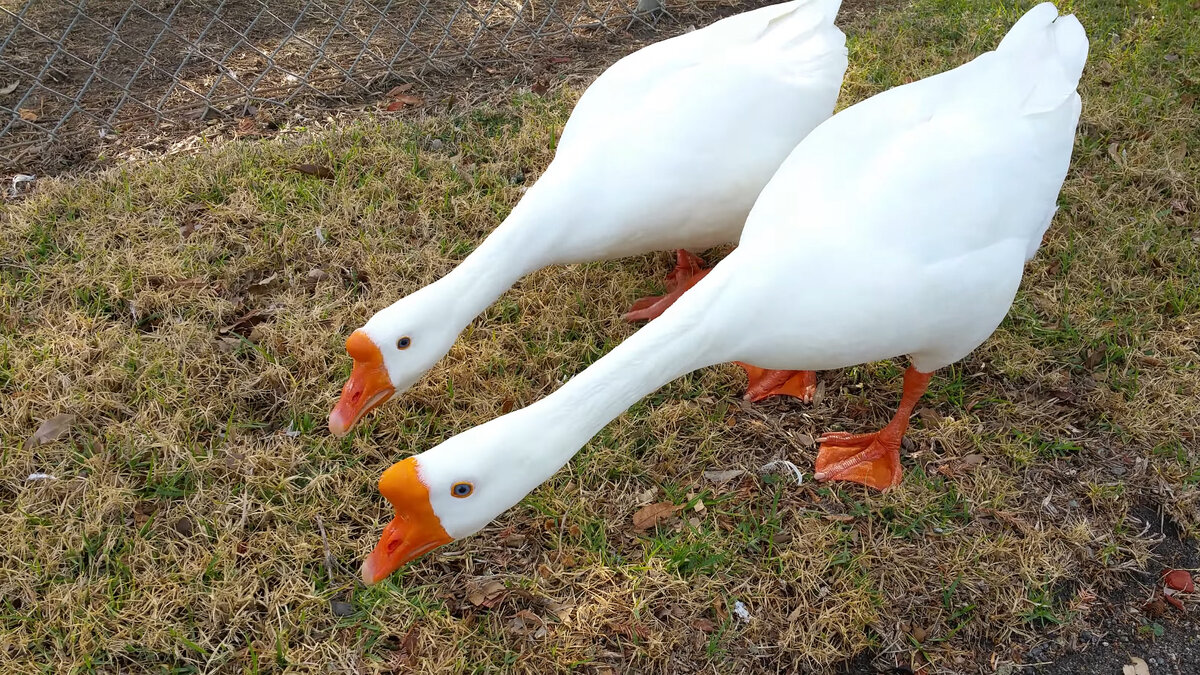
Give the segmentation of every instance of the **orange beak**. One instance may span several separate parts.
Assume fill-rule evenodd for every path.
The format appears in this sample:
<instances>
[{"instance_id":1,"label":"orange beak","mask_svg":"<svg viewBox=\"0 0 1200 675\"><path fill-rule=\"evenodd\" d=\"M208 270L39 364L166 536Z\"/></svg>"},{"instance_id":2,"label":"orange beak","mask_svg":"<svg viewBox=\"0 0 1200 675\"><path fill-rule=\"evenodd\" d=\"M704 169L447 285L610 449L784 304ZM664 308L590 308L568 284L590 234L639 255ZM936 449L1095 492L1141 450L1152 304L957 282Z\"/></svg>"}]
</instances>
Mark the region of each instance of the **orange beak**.
<instances>
[{"instance_id":1,"label":"orange beak","mask_svg":"<svg viewBox=\"0 0 1200 675\"><path fill-rule=\"evenodd\" d=\"M396 517L386 526L379 542L363 563L361 575L365 585L372 585L379 582L407 563L440 546L454 540L444 529L430 504L428 489L421 481L417 473L416 459L411 457L391 466L384 474L379 481L379 490L393 506Z\"/></svg>"},{"instance_id":2,"label":"orange beak","mask_svg":"<svg viewBox=\"0 0 1200 675\"><path fill-rule=\"evenodd\" d=\"M346 341L346 351L354 361L352 372L342 391L341 396L329 416L329 430L336 436L344 436L369 411L388 400L395 392L379 349L368 336L360 331L354 331Z\"/></svg>"}]
</instances>

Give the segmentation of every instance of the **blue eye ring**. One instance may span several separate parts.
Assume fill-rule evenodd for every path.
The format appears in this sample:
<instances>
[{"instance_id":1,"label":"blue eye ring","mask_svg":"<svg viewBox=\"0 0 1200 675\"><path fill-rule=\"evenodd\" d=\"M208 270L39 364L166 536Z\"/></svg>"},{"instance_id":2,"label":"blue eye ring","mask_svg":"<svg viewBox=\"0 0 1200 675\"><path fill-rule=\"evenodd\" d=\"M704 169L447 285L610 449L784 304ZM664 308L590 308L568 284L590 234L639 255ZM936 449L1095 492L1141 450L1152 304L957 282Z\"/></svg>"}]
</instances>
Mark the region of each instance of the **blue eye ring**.
<instances>
[{"instance_id":1,"label":"blue eye ring","mask_svg":"<svg viewBox=\"0 0 1200 675\"><path fill-rule=\"evenodd\" d=\"M397 342L397 348L401 350L406 349L411 346L411 337L405 336L400 338Z\"/></svg>"},{"instance_id":2,"label":"blue eye ring","mask_svg":"<svg viewBox=\"0 0 1200 675\"><path fill-rule=\"evenodd\" d=\"M452 485L451 492L452 496L459 498L465 498L469 496L473 493L473 485L468 482L459 482Z\"/></svg>"}]
</instances>

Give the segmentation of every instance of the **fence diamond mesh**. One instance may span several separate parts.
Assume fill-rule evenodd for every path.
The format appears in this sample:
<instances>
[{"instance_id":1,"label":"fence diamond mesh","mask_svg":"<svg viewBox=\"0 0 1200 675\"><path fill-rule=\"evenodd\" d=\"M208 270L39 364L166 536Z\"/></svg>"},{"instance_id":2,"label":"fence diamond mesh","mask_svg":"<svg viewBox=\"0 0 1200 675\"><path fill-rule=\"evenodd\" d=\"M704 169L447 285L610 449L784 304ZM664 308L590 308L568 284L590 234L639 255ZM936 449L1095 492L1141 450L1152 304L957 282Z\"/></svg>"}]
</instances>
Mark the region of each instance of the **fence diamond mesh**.
<instances>
[{"instance_id":1,"label":"fence diamond mesh","mask_svg":"<svg viewBox=\"0 0 1200 675\"><path fill-rule=\"evenodd\" d=\"M400 75L416 77L469 63L479 65L528 57L554 42L657 26L663 17L728 3L687 0L667 4L658 0L191 0L0 0L0 163L8 165L17 152L34 152L56 139L90 132L102 139L132 124L225 115L239 104L289 104L298 97L345 98L365 95L383 78Z\"/></svg>"}]
</instances>

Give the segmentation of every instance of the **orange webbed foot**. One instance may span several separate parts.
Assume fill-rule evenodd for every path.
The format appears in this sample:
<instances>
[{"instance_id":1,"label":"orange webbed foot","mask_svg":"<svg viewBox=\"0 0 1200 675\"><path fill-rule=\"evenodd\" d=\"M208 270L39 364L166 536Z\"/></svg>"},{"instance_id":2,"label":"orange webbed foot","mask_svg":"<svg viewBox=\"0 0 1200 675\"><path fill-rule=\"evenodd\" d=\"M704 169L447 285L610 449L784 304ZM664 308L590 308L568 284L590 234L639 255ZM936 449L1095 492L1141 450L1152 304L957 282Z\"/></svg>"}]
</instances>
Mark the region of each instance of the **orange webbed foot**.
<instances>
[{"instance_id":1,"label":"orange webbed foot","mask_svg":"<svg viewBox=\"0 0 1200 675\"><path fill-rule=\"evenodd\" d=\"M893 438L885 431L859 435L836 432L824 434L818 441L821 445L816 462L816 472L813 477L818 481L839 480L855 482L880 490L885 490L899 484L902 474L899 454L900 442L899 437Z\"/></svg>"},{"instance_id":2,"label":"orange webbed foot","mask_svg":"<svg viewBox=\"0 0 1200 675\"><path fill-rule=\"evenodd\" d=\"M815 371L770 370L761 368L742 362L735 362L745 370L748 378L748 387L743 399L756 402L772 396L791 396L811 404L816 391L817 380Z\"/></svg>"},{"instance_id":3,"label":"orange webbed foot","mask_svg":"<svg viewBox=\"0 0 1200 675\"><path fill-rule=\"evenodd\" d=\"M822 435L818 440L821 445L816 462L815 479L819 481L836 480L853 481L882 491L900 484L902 474L899 453L901 441L908 427L908 421L916 404L924 393L931 378L932 373L923 373L910 366L905 373L902 397L896 413L886 427L875 433L856 435L843 432L832 432Z\"/></svg>"},{"instance_id":4,"label":"orange webbed foot","mask_svg":"<svg viewBox=\"0 0 1200 675\"><path fill-rule=\"evenodd\" d=\"M677 254L677 266L665 279L667 294L660 296L649 296L636 301L622 318L629 322L656 319L681 296L707 274L710 270L703 267L703 260L684 249L678 249Z\"/></svg>"}]
</instances>

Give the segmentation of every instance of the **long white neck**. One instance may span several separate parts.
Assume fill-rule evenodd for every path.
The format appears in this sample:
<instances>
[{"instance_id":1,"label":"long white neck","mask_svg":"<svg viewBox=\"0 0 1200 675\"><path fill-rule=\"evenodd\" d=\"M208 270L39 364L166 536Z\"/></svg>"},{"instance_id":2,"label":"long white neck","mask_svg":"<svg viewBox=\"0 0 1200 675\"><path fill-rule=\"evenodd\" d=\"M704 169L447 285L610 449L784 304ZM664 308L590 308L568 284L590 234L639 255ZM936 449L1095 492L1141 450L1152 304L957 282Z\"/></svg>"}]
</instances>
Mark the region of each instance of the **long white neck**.
<instances>
[{"instance_id":1,"label":"long white neck","mask_svg":"<svg viewBox=\"0 0 1200 675\"><path fill-rule=\"evenodd\" d=\"M444 304L447 323L465 327L521 278L527 274L555 262L552 255L554 241L562 224L548 221L553 215L531 193L517 205L506 219L470 254L448 274L417 292L448 300Z\"/></svg>"},{"instance_id":2,"label":"long white neck","mask_svg":"<svg viewBox=\"0 0 1200 675\"><path fill-rule=\"evenodd\" d=\"M493 454L491 463L497 471L503 471L515 497L514 503L547 479L570 460L594 435L631 405L662 386L691 371L722 361L722 350L713 348L716 342L712 326L704 325L704 303L686 303L692 306L684 312L675 312L678 306L643 328L546 398L475 429L479 435L474 447Z\"/></svg>"}]
</instances>

